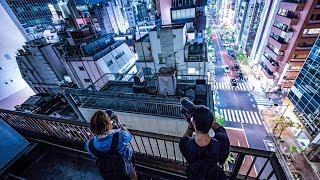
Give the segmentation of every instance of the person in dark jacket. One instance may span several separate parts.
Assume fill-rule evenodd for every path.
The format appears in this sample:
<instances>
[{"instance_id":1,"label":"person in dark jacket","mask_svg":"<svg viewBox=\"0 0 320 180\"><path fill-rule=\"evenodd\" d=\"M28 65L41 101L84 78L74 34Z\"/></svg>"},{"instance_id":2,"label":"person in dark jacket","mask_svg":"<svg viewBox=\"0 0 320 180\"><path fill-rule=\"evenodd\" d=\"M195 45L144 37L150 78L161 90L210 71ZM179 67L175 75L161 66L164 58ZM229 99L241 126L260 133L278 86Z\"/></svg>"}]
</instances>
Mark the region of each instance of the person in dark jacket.
<instances>
[{"instance_id":1,"label":"person in dark jacket","mask_svg":"<svg viewBox=\"0 0 320 180\"><path fill-rule=\"evenodd\" d=\"M230 144L229 139L224 128L214 121L214 115L206 106L198 105L193 109L191 120L185 133L180 140L179 147L182 154L185 158L188 163L187 174L189 179L209 179L213 180L214 179L220 180L227 179L223 171L223 165L228 157L230 150ZM210 137L209 134L211 128L214 132L214 137ZM195 136L192 135L195 131Z\"/></svg>"}]
</instances>

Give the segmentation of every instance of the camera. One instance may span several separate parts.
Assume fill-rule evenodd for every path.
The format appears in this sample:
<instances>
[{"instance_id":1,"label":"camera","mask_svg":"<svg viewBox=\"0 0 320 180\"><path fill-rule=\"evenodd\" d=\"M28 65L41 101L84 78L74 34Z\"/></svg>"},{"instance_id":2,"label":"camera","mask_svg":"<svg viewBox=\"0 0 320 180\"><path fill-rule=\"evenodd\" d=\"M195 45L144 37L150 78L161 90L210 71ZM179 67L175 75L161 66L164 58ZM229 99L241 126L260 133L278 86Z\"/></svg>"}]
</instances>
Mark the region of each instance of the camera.
<instances>
[{"instance_id":1,"label":"camera","mask_svg":"<svg viewBox=\"0 0 320 180\"><path fill-rule=\"evenodd\" d=\"M182 106L182 109L180 111L184 116L188 122L189 124L193 115L194 107L195 109L195 104L192 102L187 98L182 98L180 102Z\"/></svg>"},{"instance_id":2,"label":"camera","mask_svg":"<svg viewBox=\"0 0 320 180\"><path fill-rule=\"evenodd\" d=\"M113 124L113 129L119 129L120 128L118 124L118 121L117 116L113 110L108 109L104 111L109 115L109 116L111 120L112 126Z\"/></svg>"}]
</instances>

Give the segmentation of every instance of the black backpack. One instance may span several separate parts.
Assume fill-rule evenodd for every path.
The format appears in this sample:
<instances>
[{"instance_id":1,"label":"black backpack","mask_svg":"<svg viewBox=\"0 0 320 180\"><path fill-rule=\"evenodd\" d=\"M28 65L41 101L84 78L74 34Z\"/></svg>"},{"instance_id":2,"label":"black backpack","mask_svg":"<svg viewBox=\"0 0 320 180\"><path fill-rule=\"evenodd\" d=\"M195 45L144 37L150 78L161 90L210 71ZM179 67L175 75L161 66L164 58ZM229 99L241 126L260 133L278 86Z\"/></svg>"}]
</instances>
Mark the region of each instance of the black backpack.
<instances>
[{"instance_id":1,"label":"black backpack","mask_svg":"<svg viewBox=\"0 0 320 180\"><path fill-rule=\"evenodd\" d=\"M130 175L127 174L125 162L121 155L118 151L117 149L119 137L119 133L117 132L113 134L111 146L109 151L105 152L98 151L94 146L93 141L93 137L89 142L89 149L92 154L97 158L96 163L96 164L101 175L105 180L116 180L114 179L121 180L127 180L125 179L131 180Z\"/></svg>"},{"instance_id":2,"label":"black backpack","mask_svg":"<svg viewBox=\"0 0 320 180\"><path fill-rule=\"evenodd\" d=\"M208 152L208 148L202 148L198 153L198 157L200 157L200 158L191 163L189 163L187 169L187 173L188 179L197 180L226 180L227 178L223 170L223 166L218 165L218 156L219 152L218 152L216 157L210 157L209 153ZM217 147L218 150L219 151L219 147Z\"/></svg>"}]
</instances>

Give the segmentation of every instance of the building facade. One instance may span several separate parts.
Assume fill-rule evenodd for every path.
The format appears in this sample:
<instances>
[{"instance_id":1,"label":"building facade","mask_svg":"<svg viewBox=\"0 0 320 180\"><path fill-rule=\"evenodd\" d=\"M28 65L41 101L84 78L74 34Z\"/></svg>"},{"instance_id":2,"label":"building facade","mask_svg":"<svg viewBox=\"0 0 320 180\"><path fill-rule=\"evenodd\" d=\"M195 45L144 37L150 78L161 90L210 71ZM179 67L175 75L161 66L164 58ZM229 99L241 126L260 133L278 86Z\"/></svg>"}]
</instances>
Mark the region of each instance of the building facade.
<instances>
[{"instance_id":1,"label":"building facade","mask_svg":"<svg viewBox=\"0 0 320 180\"><path fill-rule=\"evenodd\" d=\"M252 64L257 64L264 52L264 48L268 40L268 36L264 35L270 33L273 21L273 18L277 12L277 8L280 1L281 0L266 0L264 3L264 7L261 16L256 35L251 51L250 58L250 62L252 62Z\"/></svg>"},{"instance_id":2,"label":"building facade","mask_svg":"<svg viewBox=\"0 0 320 180\"><path fill-rule=\"evenodd\" d=\"M178 24L179 23L188 23L192 25L188 25L187 24L188 30L192 30L197 32L196 36L202 34L206 26L206 22L205 7L207 5L207 1L205 0L198 0L200 1L192 0L188 1L170 0L159 0L160 6L158 6L160 13L162 24L163 25L169 25L174 23ZM192 26L192 28L188 28L191 27Z\"/></svg>"},{"instance_id":3,"label":"building facade","mask_svg":"<svg viewBox=\"0 0 320 180\"><path fill-rule=\"evenodd\" d=\"M0 38L2 42L0 44L0 75L1 79L0 84L0 100L1 100L27 87L28 86L22 78L19 71L18 65L17 65L15 56L18 48L22 47L25 41L24 37L5 10L0 4L0 13L2 26L1 24L0 29Z\"/></svg>"},{"instance_id":4,"label":"building facade","mask_svg":"<svg viewBox=\"0 0 320 180\"><path fill-rule=\"evenodd\" d=\"M41 32L45 29L52 24L52 13L49 8L49 4L53 5L57 4L57 0L35 0L31 1L25 0L1 0L0 2L6 11L19 29L27 40L35 39L41 37Z\"/></svg>"},{"instance_id":5,"label":"building facade","mask_svg":"<svg viewBox=\"0 0 320 180\"><path fill-rule=\"evenodd\" d=\"M166 66L177 68L178 74L189 75L205 75L207 71L207 56L206 45L205 41L198 43L195 39L191 39L188 35L185 24L178 24L174 25L158 26L153 29L146 35L141 38L135 42L135 49L138 56L138 59L136 63L137 69L142 69L145 74L153 74L159 71L160 68Z\"/></svg>"},{"instance_id":6,"label":"building facade","mask_svg":"<svg viewBox=\"0 0 320 180\"><path fill-rule=\"evenodd\" d=\"M306 1L280 1L278 6L276 15L274 16L267 42L266 43L263 54L259 60L264 76L273 81L273 86L278 86L287 91L292 85L307 57L310 50L320 31L319 25L320 21L320 2L316 0L310 0Z\"/></svg>"},{"instance_id":7,"label":"building facade","mask_svg":"<svg viewBox=\"0 0 320 180\"><path fill-rule=\"evenodd\" d=\"M48 44L45 38L41 38L39 39L33 40L26 43L23 47L23 49L18 50L17 61L21 74L23 78L33 90L36 93L47 93L55 95L63 92L59 85L65 83L72 83L70 78L54 47L53 44Z\"/></svg>"},{"instance_id":8,"label":"building facade","mask_svg":"<svg viewBox=\"0 0 320 180\"><path fill-rule=\"evenodd\" d=\"M65 54L61 57L64 61L64 65L68 73L75 82L79 88L85 88L92 87L101 88L106 83L110 80L120 80L123 78L122 75L131 73L136 60L136 55L132 52L127 44L121 41L115 41L112 37L107 35L108 36L101 36L93 39L83 38L79 44L65 44L63 48L59 49L61 50L60 54Z\"/></svg>"},{"instance_id":9,"label":"building facade","mask_svg":"<svg viewBox=\"0 0 320 180\"><path fill-rule=\"evenodd\" d=\"M288 97L295 107L294 111L298 116L301 122L304 124L305 128L312 138L316 138L320 133L320 39L318 39L313 46L307 59L295 81L295 82L290 91ZM318 148L318 152L314 154L315 157L311 157L311 159L316 159L320 162L320 148L317 146L320 146L320 141L312 140L314 148Z\"/></svg>"},{"instance_id":10,"label":"building facade","mask_svg":"<svg viewBox=\"0 0 320 180\"><path fill-rule=\"evenodd\" d=\"M92 1L94 2L91 5L94 10L94 12L95 13L91 14L94 20L95 18L99 24L99 28L97 28L98 30L103 31L108 33L123 34L127 33L127 32L129 28L129 23L126 11L125 12L125 7L120 0L113 0L111 1L105 1L101 3Z\"/></svg>"},{"instance_id":11,"label":"building facade","mask_svg":"<svg viewBox=\"0 0 320 180\"><path fill-rule=\"evenodd\" d=\"M250 55L254 40L257 32L258 26L260 21L264 6L264 1L258 0L250 0L248 1L240 1L238 6L236 10L236 27L235 31L236 41L238 45L239 43L239 48L246 52L247 56L249 56Z\"/></svg>"}]
</instances>

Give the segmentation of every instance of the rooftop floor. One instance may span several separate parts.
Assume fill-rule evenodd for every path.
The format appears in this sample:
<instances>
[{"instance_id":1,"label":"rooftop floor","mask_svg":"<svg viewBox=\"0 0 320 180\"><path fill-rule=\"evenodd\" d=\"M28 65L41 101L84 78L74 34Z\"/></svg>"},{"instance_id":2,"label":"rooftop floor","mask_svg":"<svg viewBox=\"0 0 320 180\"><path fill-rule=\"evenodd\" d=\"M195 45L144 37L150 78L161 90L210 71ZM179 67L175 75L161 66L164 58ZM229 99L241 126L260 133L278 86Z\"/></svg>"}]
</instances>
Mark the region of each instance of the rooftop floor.
<instances>
[{"instance_id":1,"label":"rooftop floor","mask_svg":"<svg viewBox=\"0 0 320 180\"><path fill-rule=\"evenodd\" d=\"M0 120L0 138L1 136L0 145L0 174L2 169L3 168L7 165L21 152L28 146L29 142L19 134L6 123L1 119Z\"/></svg>"},{"instance_id":2,"label":"rooftop floor","mask_svg":"<svg viewBox=\"0 0 320 180\"><path fill-rule=\"evenodd\" d=\"M49 149L44 155L40 157L37 163L36 163L28 169L26 171L22 176L27 179L40 179L44 180L63 179L77 180L82 179L91 179L98 180L102 179L100 175L93 159L87 158L84 156L79 156L79 154L72 154L67 152L61 151L54 149Z\"/></svg>"}]
</instances>

